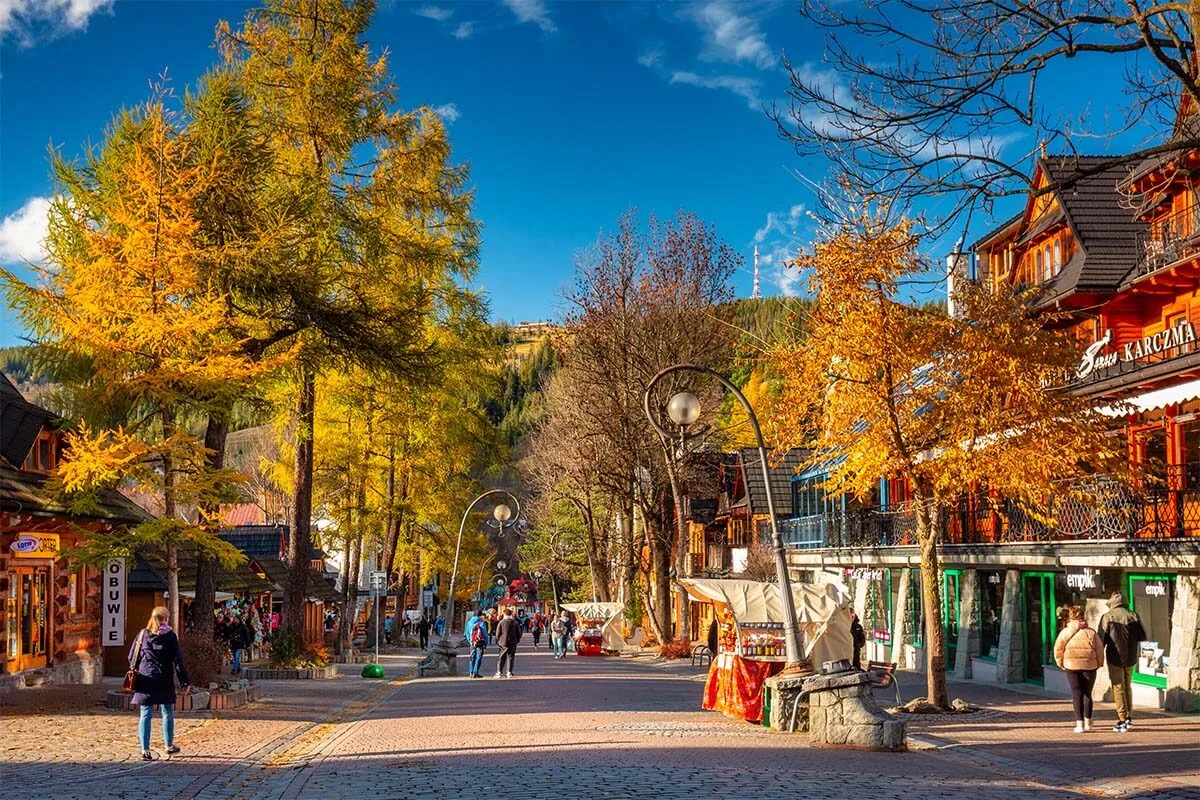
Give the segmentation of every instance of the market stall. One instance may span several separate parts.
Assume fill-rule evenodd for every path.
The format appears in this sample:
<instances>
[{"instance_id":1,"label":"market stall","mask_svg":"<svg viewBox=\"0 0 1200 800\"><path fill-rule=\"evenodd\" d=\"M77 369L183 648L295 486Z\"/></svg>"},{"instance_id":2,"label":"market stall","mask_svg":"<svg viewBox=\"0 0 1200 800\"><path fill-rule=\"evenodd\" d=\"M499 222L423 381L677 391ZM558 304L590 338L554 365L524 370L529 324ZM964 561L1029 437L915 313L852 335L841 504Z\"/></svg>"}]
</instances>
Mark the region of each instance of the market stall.
<instances>
[{"instance_id":1,"label":"market stall","mask_svg":"<svg viewBox=\"0 0 1200 800\"><path fill-rule=\"evenodd\" d=\"M762 719L763 686L767 678L781 670L787 660L782 609L778 584L741 580L684 579L680 581L695 601L713 603L718 623L718 652L714 654L705 688L702 707L708 710L718 710L730 717L756 722ZM793 584L792 590L805 658L818 666L825 661L852 657L849 610L833 592L804 584Z\"/></svg>"},{"instance_id":2,"label":"market stall","mask_svg":"<svg viewBox=\"0 0 1200 800\"><path fill-rule=\"evenodd\" d=\"M612 602L564 603L560 607L575 614L577 623L575 635L576 651L578 655L598 656L607 653L621 651L626 645L620 629L620 620L625 604Z\"/></svg>"}]
</instances>

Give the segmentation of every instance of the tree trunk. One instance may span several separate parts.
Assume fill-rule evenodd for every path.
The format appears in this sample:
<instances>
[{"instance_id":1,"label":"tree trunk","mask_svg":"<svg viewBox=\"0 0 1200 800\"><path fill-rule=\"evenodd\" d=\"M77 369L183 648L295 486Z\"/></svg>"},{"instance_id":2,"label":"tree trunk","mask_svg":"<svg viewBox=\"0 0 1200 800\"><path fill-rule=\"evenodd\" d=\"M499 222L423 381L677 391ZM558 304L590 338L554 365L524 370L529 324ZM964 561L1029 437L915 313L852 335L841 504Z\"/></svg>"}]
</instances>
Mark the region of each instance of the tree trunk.
<instances>
[{"instance_id":1,"label":"tree trunk","mask_svg":"<svg viewBox=\"0 0 1200 800\"><path fill-rule=\"evenodd\" d=\"M623 505L620 522L621 528L621 541L619 550L622 558L621 571L621 600L627 604L634 603L635 593L637 564L634 531L634 509L633 498L630 496L622 499Z\"/></svg>"},{"instance_id":2,"label":"tree trunk","mask_svg":"<svg viewBox=\"0 0 1200 800\"><path fill-rule=\"evenodd\" d=\"M168 608L171 624L180 627L180 619L181 600L180 596L178 551L174 533L170 533L165 545L167 567L168 599ZM163 473L163 519L175 520L177 513L174 485L174 463L170 452L164 452L162 463ZM161 414L164 440L170 439L176 432L174 410L168 406L162 409Z\"/></svg>"},{"instance_id":3,"label":"tree trunk","mask_svg":"<svg viewBox=\"0 0 1200 800\"><path fill-rule=\"evenodd\" d=\"M648 617L661 645L665 645L673 639L671 611L670 567L670 551L660 532L656 530L652 531L647 519L647 539L650 561L649 579L650 591L646 592Z\"/></svg>"},{"instance_id":4,"label":"tree trunk","mask_svg":"<svg viewBox=\"0 0 1200 800\"><path fill-rule=\"evenodd\" d=\"M289 566L289 579L285 590L282 625L285 633L303 638L304 613L312 543L311 529L315 392L315 373L309 365L303 365L301 369L299 394L297 404L293 515L288 537L287 558Z\"/></svg>"},{"instance_id":5,"label":"tree trunk","mask_svg":"<svg viewBox=\"0 0 1200 800\"><path fill-rule=\"evenodd\" d=\"M941 708L947 708L949 704L946 680L946 656L945 633L942 617L941 582L940 567L937 545L940 532L935 505L927 481L918 478L914 483L913 500L921 562L926 665L927 681L927 700L932 704Z\"/></svg>"},{"instance_id":6,"label":"tree trunk","mask_svg":"<svg viewBox=\"0 0 1200 800\"><path fill-rule=\"evenodd\" d=\"M213 609L215 602L218 562L216 558L202 550L197 551L195 597L189 617L189 629L207 638L211 638L214 630ZM205 431L206 467L213 472L224 469L226 442L229 430L229 420L227 409L218 409L209 414ZM206 510L214 519L220 505Z\"/></svg>"},{"instance_id":7,"label":"tree trunk","mask_svg":"<svg viewBox=\"0 0 1200 800\"><path fill-rule=\"evenodd\" d=\"M664 442L664 453L666 461L668 477L671 489L673 506L675 571L677 578L690 576L688 565L688 548L689 544L685 515L684 496L681 490L677 467L671 454L666 448L670 446ZM678 607L677 632L678 638L691 639L690 609L688 592L679 584L676 593L676 603Z\"/></svg>"}]
</instances>

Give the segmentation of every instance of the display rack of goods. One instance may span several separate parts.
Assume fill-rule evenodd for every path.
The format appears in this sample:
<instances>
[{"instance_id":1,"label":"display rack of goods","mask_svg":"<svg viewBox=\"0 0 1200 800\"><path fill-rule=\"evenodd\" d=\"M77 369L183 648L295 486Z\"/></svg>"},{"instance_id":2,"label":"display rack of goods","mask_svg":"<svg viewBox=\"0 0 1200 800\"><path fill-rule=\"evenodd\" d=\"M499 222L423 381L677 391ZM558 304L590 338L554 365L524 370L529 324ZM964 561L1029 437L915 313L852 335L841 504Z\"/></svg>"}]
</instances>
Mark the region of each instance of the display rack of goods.
<instances>
[{"instance_id":1,"label":"display rack of goods","mask_svg":"<svg viewBox=\"0 0 1200 800\"><path fill-rule=\"evenodd\" d=\"M763 622L759 623L743 623L739 625L740 640L738 654L745 658L757 660L767 660L784 659L786 655L785 641L782 623Z\"/></svg>"}]
</instances>

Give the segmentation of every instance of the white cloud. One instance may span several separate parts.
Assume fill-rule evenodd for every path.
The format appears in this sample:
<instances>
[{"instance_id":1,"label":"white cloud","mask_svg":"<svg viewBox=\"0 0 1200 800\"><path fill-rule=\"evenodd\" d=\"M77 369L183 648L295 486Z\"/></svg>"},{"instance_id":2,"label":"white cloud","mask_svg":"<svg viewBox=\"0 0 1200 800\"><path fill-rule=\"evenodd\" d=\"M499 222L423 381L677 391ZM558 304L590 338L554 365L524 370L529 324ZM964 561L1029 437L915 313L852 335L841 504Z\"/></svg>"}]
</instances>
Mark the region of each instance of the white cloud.
<instances>
[{"instance_id":1,"label":"white cloud","mask_svg":"<svg viewBox=\"0 0 1200 800\"><path fill-rule=\"evenodd\" d=\"M430 19L443 22L449 20L453 15L453 9L437 6L423 6L413 10L414 14Z\"/></svg>"},{"instance_id":2,"label":"white cloud","mask_svg":"<svg viewBox=\"0 0 1200 800\"><path fill-rule=\"evenodd\" d=\"M557 30L555 23L551 20L544 0L504 0L504 4L514 13L521 23L533 23L537 25L545 32L549 33Z\"/></svg>"},{"instance_id":3,"label":"white cloud","mask_svg":"<svg viewBox=\"0 0 1200 800\"><path fill-rule=\"evenodd\" d=\"M51 38L71 32L85 30L89 20L94 14L111 9L114 0L0 0L0 40L10 36L18 39L23 45L30 46L38 39Z\"/></svg>"},{"instance_id":4,"label":"white cloud","mask_svg":"<svg viewBox=\"0 0 1200 800\"><path fill-rule=\"evenodd\" d=\"M642 54L638 59L638 63L648 68L656 68L662 65L662 52L658 49L654 49Z\"/></svg>"},{"instance_id":5,"label":"white cloud","mask_svg":"<svg viewBox=\"0 0 1200 800\"><path fill-rule=\"evenodd\" d=\"M472 21L467 21L459 24L456 28L453 34L456 39L468 39L474 32L476 22Z\"/></svg>"},{"instance_id":6,"label":"white cloud","mask_svg":"<svg viewBox=\"0 0 1200 800\"><path fill-rule=\"evenodd\" d=\"M677 71L672 73L669 83L674 84L684 84L702 88L727 90L745 99L752 110L759 110L762 102L758 94L759 82L755 79L731 75L705 76L686 71Z\"/></svg>"},{"instance_id":7,"label":"white cloud","mask_svg":"<svg viewBox=\"0 0 1200 800\"><path fill-rule=\"evenodd\" d=\"M4 218L0 225L0 263L11 264L43 261L45 257L44 241L47 235L47 220L51 202L49 197L34 197L29 200L15 213Z\"/></svg>"},{"instance_id":8,"label":"white cloud","mask_svg":"<svg viewBox=\"0 0 1200 800\"><path fill-rule=\"evenodd\" d=\"M806 208L805 204L794 204L785 211L769 211L762 226L756 230L752 242L759 247L760 271L766 280L774 283L782 295L795 297L805 289L805 273L790 265L811 242L811 223L805 216Z\"/></svg>"},{"instance_id":9,"label":"white cloud","mask_svg":"<svg viewBox=\"0 0 1200 800\"><path fill-rule=\"evenodd\" d=\"M441 117L446 123L453 123L457 121L461 115L455 103L450 103L438 106L433 109L435 113Z\"/></svg>"},{"instance_id":10,"label":"white cloud","mask_svg":"<svg viewBox=\"0 0 1200 800\"><path fill-rule=\"evenodd\" d=\"M707 60L750 64L761 69L768 69L777 63L777 57L767 42L764 34L754 18L740 14L731 3L715 0L686 7L684 15L700 28L706 38L706 49L702 56Z\"/></svg>"}]
</instances>

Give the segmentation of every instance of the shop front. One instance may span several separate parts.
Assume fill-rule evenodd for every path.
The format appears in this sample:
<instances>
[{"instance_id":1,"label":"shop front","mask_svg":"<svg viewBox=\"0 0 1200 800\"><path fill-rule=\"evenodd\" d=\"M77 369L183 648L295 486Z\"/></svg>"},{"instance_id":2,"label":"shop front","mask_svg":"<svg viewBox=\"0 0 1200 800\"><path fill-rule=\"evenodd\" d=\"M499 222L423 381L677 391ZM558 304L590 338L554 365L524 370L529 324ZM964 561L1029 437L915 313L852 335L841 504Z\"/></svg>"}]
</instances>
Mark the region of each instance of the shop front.
<instances>
[{"instance_id":1,"label":"shop front","mask_svg":"<svg viewBox=\"0 0 1200 800\"><path fill-rule=\"evenodd\" d=\"M1176 576L1168 574L1138 574L1132 573L1127 575L1125 596L1130 607L1138 616L1146 632L1146 640L1141 643L1138 660L1133 672L1132 680L1136 683L1165 690L1170 660L1172 633L1172 621L1175 608Z\"/></svg>"},{"instance_id":2,"label":"shop front","mask_svg":"<svg viewBox=\"0 0 1200 800\"><path fill-rule=\"evenodd\" d=\"M46 667L49 662L52 637L51 590L54 558L59 548L59 537L51 534L34 535L24 534L13 539L8 545L9 557L5 572L7 595L5 602L5 672L9 674Z\"/></svg>"}]
</instances>

